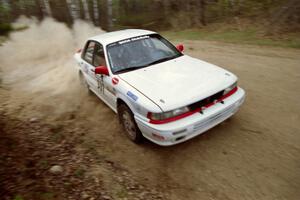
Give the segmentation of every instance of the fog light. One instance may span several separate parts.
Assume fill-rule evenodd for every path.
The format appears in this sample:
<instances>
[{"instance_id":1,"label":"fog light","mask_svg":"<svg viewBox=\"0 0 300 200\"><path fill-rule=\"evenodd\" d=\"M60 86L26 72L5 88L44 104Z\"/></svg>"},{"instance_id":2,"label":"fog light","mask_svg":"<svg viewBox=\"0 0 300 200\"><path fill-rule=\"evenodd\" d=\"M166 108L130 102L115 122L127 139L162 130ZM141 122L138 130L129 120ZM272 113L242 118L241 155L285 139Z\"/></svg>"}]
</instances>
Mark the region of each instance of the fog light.
<instances>
[{"instance_id":1,"label":"fog light","mask_svg":"<svg viewBox=\"0 0 300 200\"><path fill-rule=\"evenodd\" d=\"M154 133L152 133L152 136L160 140L164 140L166 139L162 136L158 134Z\"/></svg>"},{"instance_id":2,"label":"fog light","mask_svg":"<svg viewBox=\"0 0 300 200\"><path fill-rule=\"evenodd\" d=\"M187 136L183 136L176 138L175 141L178 141L183 139Z\"/></svg>"},{"instance_id":3,"label":"fog light","mask_svg":"<svg viewBox=\"0 0 300 200\"><path fill-rule=\"evenodd\" d=\"M182 129L184 130L180 130L172 133L174 134L172 135L177 135L183 133L187 131L187 129Z\"/></svg>"}]
</instances>

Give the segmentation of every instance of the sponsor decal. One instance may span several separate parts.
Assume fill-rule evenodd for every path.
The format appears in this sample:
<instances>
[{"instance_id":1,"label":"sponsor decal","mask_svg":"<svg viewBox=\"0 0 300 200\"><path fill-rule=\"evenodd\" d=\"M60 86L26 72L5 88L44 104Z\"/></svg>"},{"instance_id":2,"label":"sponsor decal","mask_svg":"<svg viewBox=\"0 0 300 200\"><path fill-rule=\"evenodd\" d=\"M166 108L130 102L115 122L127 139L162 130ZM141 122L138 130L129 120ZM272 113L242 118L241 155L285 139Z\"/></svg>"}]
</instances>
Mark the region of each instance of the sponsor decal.
<instances>
[{"instance_id":1,"label":"sponsor decal","mask_svg":"<svg viewBox=\"0 0 300 200\"><path fill-rule=\"evenodd\" d=\"M127 96L131 98L132 100L137 101L138 97L135 95L130 91L128 91L127 94Z\"/></svg>"},{"instance_id":2,"label":"sponsor decal","mask_svg":"<svg viewBox=\"0 0 300 200\"><path fill-rule=\"evenodd\" d=\"M117 85L119 81L119 79L115 77L111 79L113 80L112 81L113 85Z\"/></svg>"},{"instance_id":3,"label":"sponsor decal","mask_svg":"<svg viewBox=\"0 0 300 200\"><path fill-rule=\"evenodd\" d=\"M143 36L141 36L137 37L124 40L123 40L117 43L122 44L127 43L133 41L144 39L151 37L147 35Z\"/></svg>"},{"instance_id":4,"label":"sponsor decal","mask_svg":"<svg viewBox=\"0 0 300 200\"><path fill-rule=\"evenodd\" d=\"M109 44L108 47L112 47L118 45L120 45L135 41L149 38L151 37L148 35L143 35L145 36L140 36L132 38L127 39L120 41Z\"/></svg>"}]
</instances>

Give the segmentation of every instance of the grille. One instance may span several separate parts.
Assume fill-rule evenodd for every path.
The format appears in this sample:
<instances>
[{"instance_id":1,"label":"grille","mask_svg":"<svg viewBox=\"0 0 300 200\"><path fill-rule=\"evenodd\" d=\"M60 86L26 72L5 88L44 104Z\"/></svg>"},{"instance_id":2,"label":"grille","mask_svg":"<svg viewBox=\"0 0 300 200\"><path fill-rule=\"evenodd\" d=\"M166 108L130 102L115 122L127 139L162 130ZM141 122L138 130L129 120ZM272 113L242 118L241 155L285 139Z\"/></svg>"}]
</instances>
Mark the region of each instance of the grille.
<instances>
[{"instance_id":1,"label":"grille","mask_svg":"<svg viewBox=\"0 0 300 200\"><path fill-rule=\"evenodd\" d=\"M194 103L189 106L190 110L192 111L196 109L200 108L215 101L216 100L220 99L223 96L224 90L221 91L211 96L206 98Z\"/></svg>"},{"instance_id":2,"label":"grille","mask_svg":"<svg viewBox=\"0 0 300 200\"><path fill-rule=\"evenodd\" d=\"M227 116L231 113L232 113L235 107L235 105L232 105L230 106L221 112L217 113L217 114L211 117L207 120L203 122L198 123L194 125L194 131L198 130L210 124L214 123Z\"/></svg>"}]
</instances>

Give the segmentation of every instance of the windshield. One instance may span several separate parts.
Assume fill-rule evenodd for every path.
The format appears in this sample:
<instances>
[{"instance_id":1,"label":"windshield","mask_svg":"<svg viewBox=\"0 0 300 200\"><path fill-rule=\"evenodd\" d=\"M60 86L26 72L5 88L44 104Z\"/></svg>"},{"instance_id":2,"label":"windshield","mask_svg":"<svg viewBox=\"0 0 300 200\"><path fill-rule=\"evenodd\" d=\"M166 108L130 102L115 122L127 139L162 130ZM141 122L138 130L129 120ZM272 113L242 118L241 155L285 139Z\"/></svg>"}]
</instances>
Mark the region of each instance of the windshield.
<instances>
[{"instance_id":1,"label":"windshield","mask_svg":"<svg viewBox=\"0 0 300 200\"><path fill-rule=\"evenodd\" d=\"M162 62L178 57L182 55L171 43L157 34L141 36L124 40L110 44L107 48L108 58L110 63L111 69L113 73L119 73L145 67Z\"/></svg>"}]
</instances>

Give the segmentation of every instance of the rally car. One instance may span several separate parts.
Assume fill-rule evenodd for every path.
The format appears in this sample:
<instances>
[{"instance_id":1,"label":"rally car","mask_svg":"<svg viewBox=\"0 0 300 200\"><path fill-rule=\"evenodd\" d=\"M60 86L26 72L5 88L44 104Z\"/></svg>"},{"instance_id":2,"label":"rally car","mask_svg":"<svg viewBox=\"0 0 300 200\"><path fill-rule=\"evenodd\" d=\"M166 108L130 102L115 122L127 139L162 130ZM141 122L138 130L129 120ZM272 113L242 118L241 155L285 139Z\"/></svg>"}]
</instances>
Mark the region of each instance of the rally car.
<instances>
[{"instance_id":1,"label":"rally car","mask_svg":"<svg viewBox=\"0 0 300 200\"><path fill-rule=\"evenodd\" d=\"M118 116L125 133L132 142L139 143L145 138L159 145L167 146L177 144L192 138L204 132L222 122L234 114L243 103L245 96L244 90L237 85L237 77L230 72L207 62L183 54L183 45L174 46L159 34L148 30L130 29L101 34L88 39L83 49L78 50L74 56L78 65L80 79L89 91L93 92L113 110Z\"/></svg>"}]
</instances>

